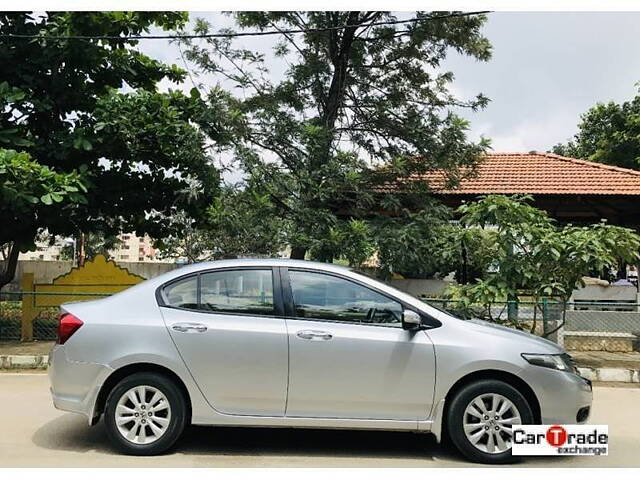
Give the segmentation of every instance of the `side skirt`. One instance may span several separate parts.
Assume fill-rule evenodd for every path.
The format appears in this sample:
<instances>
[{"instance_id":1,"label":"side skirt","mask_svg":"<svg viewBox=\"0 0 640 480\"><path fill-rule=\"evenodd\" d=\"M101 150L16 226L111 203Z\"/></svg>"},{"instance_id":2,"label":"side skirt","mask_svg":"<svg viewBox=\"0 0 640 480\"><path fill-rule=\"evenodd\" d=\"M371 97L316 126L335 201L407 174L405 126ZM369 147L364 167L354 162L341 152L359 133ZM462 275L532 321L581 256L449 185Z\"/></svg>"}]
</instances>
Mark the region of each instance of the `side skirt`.
<instances>
[{"instance_id":1,"label":"side skirt","mask_svg":"<svg viewBox=\"0 0 640 480\"><path fill-rule=\"evenodd\" d=\"M212 422L212 418L192 418L192 424L197 425L228 426L265 427L300 428L349 429L403 431L427 432L431 431L432 421L403 421L368 419L317 418L293 417L272 417L250 416L227 416L227 418L220 416Z\"/></svg>"}]
</instances>

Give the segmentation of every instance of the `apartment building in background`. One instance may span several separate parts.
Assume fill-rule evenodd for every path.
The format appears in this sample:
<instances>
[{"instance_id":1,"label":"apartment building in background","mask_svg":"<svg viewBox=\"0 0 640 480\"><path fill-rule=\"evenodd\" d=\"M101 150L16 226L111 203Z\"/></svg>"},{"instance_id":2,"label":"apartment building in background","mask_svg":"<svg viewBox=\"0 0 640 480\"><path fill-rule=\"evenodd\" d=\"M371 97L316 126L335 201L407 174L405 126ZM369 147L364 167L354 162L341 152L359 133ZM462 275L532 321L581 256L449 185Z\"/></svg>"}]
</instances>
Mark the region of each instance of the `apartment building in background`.
<instances>
[{"instance_id":1,"label":"apartment building in background","mask_svg":"<svg viewBox=\"0 0 640 480\"><path fill-rule=\"evenodd\" d=\"M151 239L148 235L138 236L134 233L127 233L119 235L119 237L122 242L119 247L111 252L113 259L117 261L130 262L140 262L157 261L157 251L153 248Z\"/></svg>"},{"instance_id":2,"label":"apartment building in background","mask_svg":"<svg viewBox=\"0 0 640 480\"><path fill-rule=\"evenodd\" d=\"M139 236L134 233L124 233L119 235L121 243L117 248L109 252L110 259L120 262L162 262L173 263L173 259L159 259L157 253L152 244L152 239L147 235ZM33 260L50 261L63 260L62 250L66 245L73 245L73 240L68 238L57 238L54 244L50 245L46 239L40 240L36 242L36 250L29 252L20 254L19 260Z\"/></svg>"},{"instance_id":3,"label":"apartment building in background","mask_svg":"<svg viewBox=\"0 0 640 480\"><path fill-rule=\"evenodd\" d=\"M18 259L21 260L31 260L54 261L63 259L61 256L61 252L64 246L64 241L57 242L53 245L49 245L48 241L42 241L38 240L36 243L36 250L24 253L20 253Z\"/></svg>"}]
</instances>

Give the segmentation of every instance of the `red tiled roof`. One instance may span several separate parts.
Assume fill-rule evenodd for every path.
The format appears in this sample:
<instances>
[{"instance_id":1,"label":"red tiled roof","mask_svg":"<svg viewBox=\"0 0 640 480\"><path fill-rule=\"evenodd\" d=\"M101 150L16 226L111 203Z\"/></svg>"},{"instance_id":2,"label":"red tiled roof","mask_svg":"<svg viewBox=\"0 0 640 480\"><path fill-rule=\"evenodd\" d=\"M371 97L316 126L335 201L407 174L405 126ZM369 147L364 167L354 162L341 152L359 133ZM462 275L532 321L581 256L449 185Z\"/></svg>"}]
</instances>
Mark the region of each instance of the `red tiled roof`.
<instances>
[{"instance_id":1,"label":"red tiled roof","mask_svg":"<svg viewBox=\"0 0 640 480\"><path fill-rule=\"evenodd\" d=\"M569 194L600 195L640 195L640 171L633 170L541 152L528 153L489 153L478 164L475 174L462 179L455 189L445 189L445 175L441 172L436 171L420 177L428 181L431 188L438 194L476 195L481 194L517 194L556 195Z\"/></svg>"}]
</instances>

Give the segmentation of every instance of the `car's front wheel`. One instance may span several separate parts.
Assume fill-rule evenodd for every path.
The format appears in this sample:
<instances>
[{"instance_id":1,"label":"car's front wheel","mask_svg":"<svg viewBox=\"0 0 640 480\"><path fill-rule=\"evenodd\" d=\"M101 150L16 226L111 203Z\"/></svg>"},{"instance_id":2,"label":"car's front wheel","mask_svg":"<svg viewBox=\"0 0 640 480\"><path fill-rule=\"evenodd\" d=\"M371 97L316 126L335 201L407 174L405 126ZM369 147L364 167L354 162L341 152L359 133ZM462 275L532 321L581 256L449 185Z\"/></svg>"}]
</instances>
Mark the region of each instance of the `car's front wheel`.
<instances>
[{"instance_id":1,"label":"car's front wheel","mask_svg":"<svg viewBox=\"0 0 640 480\"><path fill-rule=\"evenodd\" d=\"M141 372L130 375L119 382L112 390L107 399L105 413L105 423L107 432L111 440L118 449L124 453L134 455L154 455L162 453L171 447L181 435L186 423L186 403L182 393L172 380L161 374L150 372Z\"/></svg>"},{"instance_id":2,"label":"car's front wheel","mask_svg":"<svg viewBox=\"0 0 640 480\"><path fill-rule=\"evenodd\" d=\"M516 389L507 383L497 380L482 380L466 385L453 398L448 411L448 432L451 440L461 453L473 461L484 463L508 463L514 461L511 451L512 443L512 430L514 425L533 423L533 414L530 406L525 397Z\"/></svg>"}]
</instances>

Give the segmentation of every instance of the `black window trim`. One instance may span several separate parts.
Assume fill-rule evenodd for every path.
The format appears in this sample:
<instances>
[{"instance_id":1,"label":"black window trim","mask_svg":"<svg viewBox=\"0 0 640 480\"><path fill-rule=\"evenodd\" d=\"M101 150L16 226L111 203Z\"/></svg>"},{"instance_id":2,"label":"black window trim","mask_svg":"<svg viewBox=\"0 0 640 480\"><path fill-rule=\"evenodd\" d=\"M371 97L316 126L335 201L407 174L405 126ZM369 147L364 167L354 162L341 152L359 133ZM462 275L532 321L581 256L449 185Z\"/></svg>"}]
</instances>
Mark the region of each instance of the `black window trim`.
<instances>
[{"instance_id":1,"label":"black window trim","mask_svg":"<svg viewBox=\"0 0 640 480\"><path fill-rule=\"evenodd\" d=\"M408 304L402 300L388 293L354 278L337 273L319 269L300 267L281 267L282 292L285 297L284 305L286 318L305 321L312 321L375 327L390 328L402 328L402 322L391 325L356 322L329 319L300 317L296 315L295 306L289 273L289 271L300 272L305 272L329 275L345 281L348 281L375 292L401 305L403 310L409 310L419 314L427 322L426 326L433 328L441 327L441 322L427 314L418 310L413 306Z\"/></svg>"},{"instance_id":2,"label":"black window trim","mask_svg":"<svg viewBox=\"0 0 640 480\"><path fill-rule=\"evenodd\" d=\"M284 312L283 299L281 291L281 281L278 267L270 266L237 266L235 267L228 267L212 268L188 273L172 279L157 287L155 293L156 300L159 307L204 314L213 315L227 315L245 317L280 318L284 318ZM174 284L185 280L191 277L196 277L197 285L197 300L198 308L201 304L201 283L200 276L209 273L215 273L227 271L239 271L241 270L270 270L272 278L274 310L274 314L270 315L264 314L233 312L220 312L204 310L199 308L194 309L174 306L168 304L164 294L164 289Z\"/></svg>"}]
</instances>

